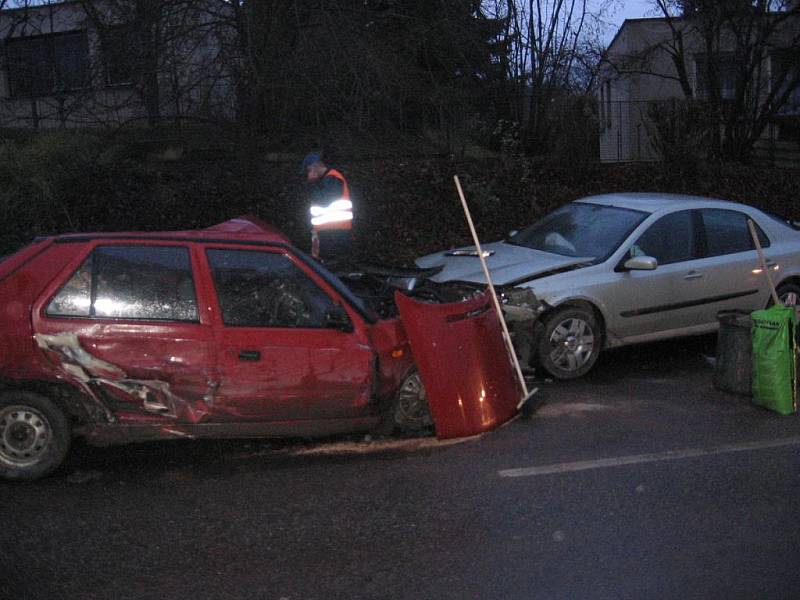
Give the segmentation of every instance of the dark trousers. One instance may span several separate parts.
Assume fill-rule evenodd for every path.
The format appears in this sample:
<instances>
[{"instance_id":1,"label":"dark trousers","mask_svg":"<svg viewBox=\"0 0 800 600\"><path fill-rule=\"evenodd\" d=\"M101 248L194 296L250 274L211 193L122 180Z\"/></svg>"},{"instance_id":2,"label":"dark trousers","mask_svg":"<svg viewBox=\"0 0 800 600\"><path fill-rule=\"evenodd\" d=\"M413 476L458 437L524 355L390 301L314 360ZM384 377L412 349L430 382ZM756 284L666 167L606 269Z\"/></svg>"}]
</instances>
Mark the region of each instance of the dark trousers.
<instances>
[{"instance_id":1,"label":"dark trousers","mask_svg":"<svg viewBox=\"0 0 800 600\"><path fill-rule=\"evenodd\" d=\"M323 230L318 233L319 237L320 259L326 262L337 261L345 261L350 257L352 242L352 235L351 230Z\"/></svg>"}]
</instances>

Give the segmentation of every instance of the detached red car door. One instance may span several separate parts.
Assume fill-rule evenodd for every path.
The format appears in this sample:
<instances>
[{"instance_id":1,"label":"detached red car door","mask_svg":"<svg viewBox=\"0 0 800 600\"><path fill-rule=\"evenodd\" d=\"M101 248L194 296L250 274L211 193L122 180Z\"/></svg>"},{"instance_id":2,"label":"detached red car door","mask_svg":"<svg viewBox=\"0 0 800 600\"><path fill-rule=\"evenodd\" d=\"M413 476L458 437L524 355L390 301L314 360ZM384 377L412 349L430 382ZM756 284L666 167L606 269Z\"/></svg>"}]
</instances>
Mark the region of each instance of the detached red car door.
<instances>
[{"instance_id":1,"label":"detached red car door","mask_svg":"<svg viewBox=\"0 0 800 600\"><path fill-rule=\"evenodd\" d=\"M208 245L205 255L216 296L215 335L218 347L219 385L215 401L217 418L271 421L348 418L363 416L369 412L374 373L374 354L367 337L366 324L351 307L343 306L335 292L311 269L283 247ZM327 326L330 314L340 314L340 328ZM352 325L351 331L346 331L348 320Z\"/></svg>"}]
</instances>

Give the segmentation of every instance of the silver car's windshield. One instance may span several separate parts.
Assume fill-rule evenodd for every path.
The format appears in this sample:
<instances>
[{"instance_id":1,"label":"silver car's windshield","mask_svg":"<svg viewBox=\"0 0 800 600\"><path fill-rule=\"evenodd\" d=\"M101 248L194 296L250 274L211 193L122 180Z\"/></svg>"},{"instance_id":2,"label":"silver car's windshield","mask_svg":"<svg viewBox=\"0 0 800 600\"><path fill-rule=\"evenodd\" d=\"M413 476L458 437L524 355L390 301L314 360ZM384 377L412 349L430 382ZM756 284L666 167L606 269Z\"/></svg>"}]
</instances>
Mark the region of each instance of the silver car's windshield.
<instances>
[{"instance_id":1,"label":"silver car's windshield","mask_svg":"<svg viewBox=\"0 0 800 600\"><path fill-rule=\"evenodd\" d=\"M550 213L532 225L510 237L508 243L546 252L573 257L592 257L597 259L609 256L622 242L649 214L633 210L587 203L574 202L566 205Z\"/></svg>"}]
</instances>

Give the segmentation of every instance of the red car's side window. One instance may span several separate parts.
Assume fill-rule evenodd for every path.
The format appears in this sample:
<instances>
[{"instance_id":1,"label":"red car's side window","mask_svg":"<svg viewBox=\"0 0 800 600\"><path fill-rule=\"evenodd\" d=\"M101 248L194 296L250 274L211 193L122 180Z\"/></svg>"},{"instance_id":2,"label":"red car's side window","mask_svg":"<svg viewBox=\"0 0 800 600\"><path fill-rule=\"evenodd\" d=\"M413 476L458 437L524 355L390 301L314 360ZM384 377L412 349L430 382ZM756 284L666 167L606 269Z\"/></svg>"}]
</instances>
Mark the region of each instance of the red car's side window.
<instances>
[{"instance_id":1,"label":"red car's side window","mask_svg":"<svg viewBox=\"0 0 800 600\"><path fill-rule=\"evenodd\" d=\"M271 252L224 249L208 249L207 254L222 314L223 321L226 326L250 327L273 327L324 328L326 315L335 306L331 298L285 255Z\"/></svg>"},{"instance_id":2,"label":"red car's side window","mask_svg":"<svg viewBox=\"0 0 800 600\"><path fill-rule=\"evenodd\" d=\"M46 313L51 316L187 321L198 321L198 311L188 249L183 247L119 245L97 247L49 303Z\"/></svg>"},{"instance_id":3,"label":"red car's side window","mask_svg":"<svg viewBox=\"0 0 800 600\"><path fill-rule=\"evenodd\" d=\"M59 291L49 304L46 313L51 316L90 317L91 297L92 262L91 257L85 260L69 280Z\"/></svg>"}]
</instances>

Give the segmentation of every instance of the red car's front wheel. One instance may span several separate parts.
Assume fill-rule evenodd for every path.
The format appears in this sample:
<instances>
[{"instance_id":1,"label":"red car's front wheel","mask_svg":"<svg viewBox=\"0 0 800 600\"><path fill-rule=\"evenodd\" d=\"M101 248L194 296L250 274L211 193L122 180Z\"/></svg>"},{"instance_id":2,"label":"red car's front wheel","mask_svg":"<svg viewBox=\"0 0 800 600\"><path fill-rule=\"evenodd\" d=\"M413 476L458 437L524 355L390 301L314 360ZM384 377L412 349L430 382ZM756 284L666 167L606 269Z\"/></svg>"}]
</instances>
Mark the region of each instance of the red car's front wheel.
<instances>
[{"instance_id":1,"label":"red car's front wheel","mask_svg":"<svg viewBox=\"0 0 800 600\"><path fill-rule=\"evenodd\" d=\"M391 410L391 419L396 429L407 435L417 435L432 431L433 423L430 413L425 389L417 370L413 369L405 377L396 394Z\"/></svg>"}]
</instances>

